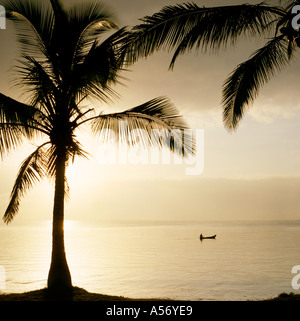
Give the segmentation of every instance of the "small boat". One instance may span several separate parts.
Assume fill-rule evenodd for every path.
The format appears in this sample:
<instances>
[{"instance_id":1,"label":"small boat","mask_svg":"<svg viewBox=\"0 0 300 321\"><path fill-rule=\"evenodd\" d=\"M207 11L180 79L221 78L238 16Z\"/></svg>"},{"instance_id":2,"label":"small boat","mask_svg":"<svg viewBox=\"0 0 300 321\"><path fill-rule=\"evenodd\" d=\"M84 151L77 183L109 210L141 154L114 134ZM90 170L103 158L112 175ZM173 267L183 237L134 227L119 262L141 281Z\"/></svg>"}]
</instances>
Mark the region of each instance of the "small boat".
<instances>
[{"instance_id":1,"label":"small boat","mask_svg":"<svg viewBox=\"0 0 300 321\"><path fill-rule=\"evenodd\" d=\"M206 236L206 237L201 234L200 235L200 240L207 239L215 239L216 237L216 235L210 236Z\"/></svg>"}]
</instances>

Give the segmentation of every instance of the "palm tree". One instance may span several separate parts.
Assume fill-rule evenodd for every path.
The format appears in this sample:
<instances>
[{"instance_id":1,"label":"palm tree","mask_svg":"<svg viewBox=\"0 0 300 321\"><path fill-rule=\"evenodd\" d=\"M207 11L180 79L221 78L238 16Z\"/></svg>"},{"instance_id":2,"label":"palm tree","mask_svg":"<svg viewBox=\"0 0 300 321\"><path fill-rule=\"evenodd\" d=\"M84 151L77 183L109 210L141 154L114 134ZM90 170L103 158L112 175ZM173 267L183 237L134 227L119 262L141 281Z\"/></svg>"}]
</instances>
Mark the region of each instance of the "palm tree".
<instances>
[{"instance_id":1,"label":"palm tree","mask_svg":"<svg viewBox=\"0 0 300 321\"><path fill-rule=\"evenodd\" d=\"M254 100L258 94L260 88L273 76L290 62L296 49L300 46L300 32L292 28L291 21L293 19L292 8L299 3L299 0L279 0L279 6L272 6L262 3L255 5L248 4L214 7L200 7L194 3L188 3L165 7L159 12L141 19L142 23L133 28L124 47L127 52L127 65L134 63L138 58L147 56L160 49L175 50L169 68L173 68L178 56L193 49L215 52L229 45L235 45L238 39L243 36L252 37L259 37L263 35L268 38L267 43L261 48L254 52L248 60L239 64L226 80L223 86L223 118L225 126L228 130L236 129L246 109Z\"/></svg>"},{"instance_id":2,"label":"palm tree","mask_svg":"<svg viewBox=\"0 0 300 321\"><path fill-rule=\"evenodd\" d=\"M43 139L43 143L28 156L21 165L11 194L11 198L3 218L5 223L11 223L18 211L21 198L30 187L45 177L49 177L55 182L52 235L52 251L51 264L48 277L48 289L54 292L67 292L72 289L71 277L66 258L64 244L64 202L68 187L65 174L67 165L77 156L86 157L86 153L82 148L76 136L77 129L84 125L89 125L93 132L101 135L104 131L109 130L123 137L126 133L120 123L127 121L127 130L140 129L141 141L148 146L164 146L164 139L158 140L149 135L154 128L168 132L175 128L183 131L187 125L176 109L167 98L160 97L123 112L107 114L102 113L96 114L93 109L87 109L83 103L89 97L97 98L101 103L110 101L118 95L111 87L118 83L121 76L124 56L119 48L126 33L125 28L117 29L113 15L107 7L97 1L84 1L68 7L58 0L43 1L35 0L8 0L0 2L6 9L7 17L15 23L21 54L16 70L18 81L29 96L28 103L19 102L0 93L0 154L3 158L8 152L17 147L26 139ZM171 150L176 151L175 144L170 144ZM179 134L174 140L181 139Z\"/></svg>"}]
</instances>

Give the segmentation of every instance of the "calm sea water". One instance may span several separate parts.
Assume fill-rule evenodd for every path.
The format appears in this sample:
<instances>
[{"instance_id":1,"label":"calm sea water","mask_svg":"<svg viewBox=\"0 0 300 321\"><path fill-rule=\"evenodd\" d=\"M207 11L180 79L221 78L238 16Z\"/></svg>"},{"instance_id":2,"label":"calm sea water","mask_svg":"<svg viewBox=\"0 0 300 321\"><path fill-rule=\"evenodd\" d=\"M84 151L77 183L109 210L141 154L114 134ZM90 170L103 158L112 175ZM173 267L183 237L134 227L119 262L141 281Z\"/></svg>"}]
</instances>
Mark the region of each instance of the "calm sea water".
<instances>
[{"instance_id":1,"label":"calm sea water","mask_svg":"<svg viewBox=\"0 0 300 321\"><path fill-rule=\"evenodd\" d=\"M291 273L292 267L300 264L300 221L238 222L118 222L90 222L66 221L66 245L67 257L73 280L73 284L94 292L140 298L156 297L189 300L241 300L267 298L277 295L282 292L300 292L292 288L291 281L295 275ZM51 222L44 221L32 224L13 224L9 226L0 225L0 265L5 272L5 292L22 292L45 287L50 262L51 248ZM199 240L199 233L206 235L217 234L216 240Z\"/></svg>"}]
</instances>

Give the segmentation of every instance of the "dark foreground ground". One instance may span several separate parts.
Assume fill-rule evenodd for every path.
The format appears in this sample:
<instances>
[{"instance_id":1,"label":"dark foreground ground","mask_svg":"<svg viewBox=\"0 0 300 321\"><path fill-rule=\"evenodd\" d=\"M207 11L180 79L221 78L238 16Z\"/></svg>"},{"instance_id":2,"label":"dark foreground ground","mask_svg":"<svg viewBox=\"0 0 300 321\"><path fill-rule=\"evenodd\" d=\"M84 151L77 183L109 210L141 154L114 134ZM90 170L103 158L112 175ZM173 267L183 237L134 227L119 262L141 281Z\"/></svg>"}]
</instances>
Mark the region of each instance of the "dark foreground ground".
<instances>
[{"instance_id":1,"label":"dark foreground ground","mask_svg":"<svg viewBox=\"0 0 300 321\"><path fill-rule=\"evenodd\" d=\"M73 294L72 298L62 298L63 300L66 299L70 301L164 301L164 299L133 299L124 297L116 296L112 296L94 293L91 293L83 289L78 287L74 287ZM50 297L47 292L47 289L37 290L23 293L11 294L4 294L0 295L0 301L51 301L56 300L56 298ZM292 293L286 294L288 293L283 293L274 298L267 299L261 301L300 301L300 294L296 294Z\"/></svg>"},{"instance_id":2,"label":"dark foreground ground","mask_svg":"<svg viewBox=\"0 0 300 321\"><path fill-rule=\"evenodd\" d=\"M113 296L100 294L96 293L91 293L82 288L74 287L73 289L73 293L72 297L62 298L57 298L60 299L70 301L135 301L129 298L117 296ZM48 293L46 288L42 289L28 292L20 293L4 294L0 295L0 301L52 301L57 299L52 297Z\"/></svg>"}]
</instances>

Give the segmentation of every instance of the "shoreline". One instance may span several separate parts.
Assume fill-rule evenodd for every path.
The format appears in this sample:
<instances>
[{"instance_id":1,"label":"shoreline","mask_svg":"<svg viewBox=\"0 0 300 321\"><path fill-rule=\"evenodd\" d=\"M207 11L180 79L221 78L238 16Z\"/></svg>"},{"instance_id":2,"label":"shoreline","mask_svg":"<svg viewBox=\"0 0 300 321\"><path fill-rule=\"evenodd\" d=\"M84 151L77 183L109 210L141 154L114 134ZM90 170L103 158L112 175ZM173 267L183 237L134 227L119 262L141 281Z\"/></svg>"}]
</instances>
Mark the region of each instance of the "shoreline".
<instances>
[{"instance_id":1,"label":"shoreline","mask_svg":"<svg viewBox=\"0 0 300 321\"><path fill-rule=\"evenodd\" d=\"M129 298L121 296L115 296L89 292L82 288L77 287L73 287L73 296L70 298L59 298L61 299L53 298L49 298L47 292L47 288L32 291L21 293L16 293L0 294L0 302L5 302L30 301L75 301L79 302L90 301L172 301L176 302L181 300L172 300L165 298L150 298L145 299L141 298ZM292 292L288 293L280 293L277 297L264 299L260 300L247 300L252 302L255 301L300 301L300 294L296 294Z\"/></svg>"}]
</instances>

